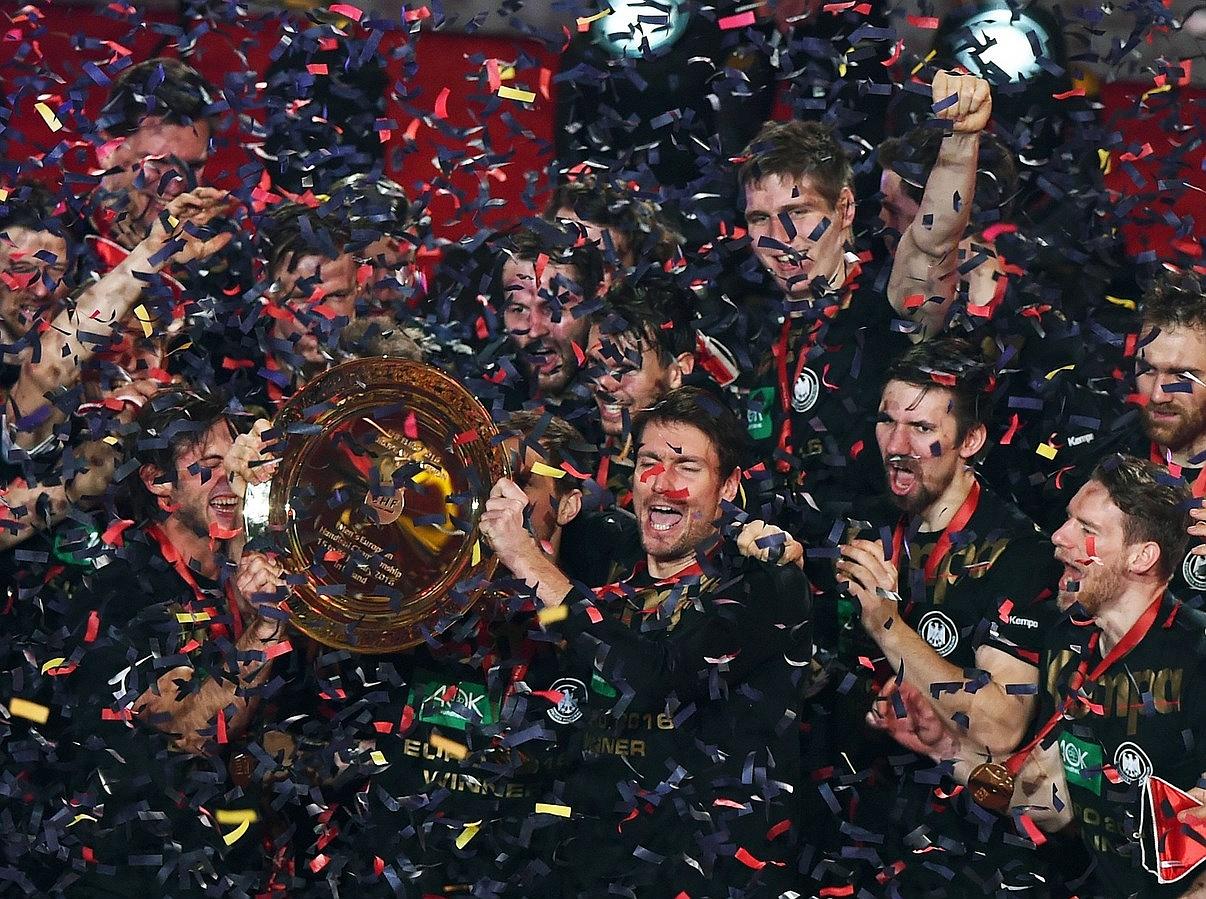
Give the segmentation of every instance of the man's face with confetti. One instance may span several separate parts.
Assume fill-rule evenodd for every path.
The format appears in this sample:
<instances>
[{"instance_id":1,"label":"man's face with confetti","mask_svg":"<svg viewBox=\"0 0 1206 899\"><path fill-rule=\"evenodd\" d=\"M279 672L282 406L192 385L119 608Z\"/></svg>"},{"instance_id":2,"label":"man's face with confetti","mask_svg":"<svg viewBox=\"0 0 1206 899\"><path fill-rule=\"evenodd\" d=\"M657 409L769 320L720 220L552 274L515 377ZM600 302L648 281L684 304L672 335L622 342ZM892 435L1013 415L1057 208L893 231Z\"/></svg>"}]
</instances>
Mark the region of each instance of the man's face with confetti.
<instances>
[{"instance_id":1,"label":"man's face with confetti","mask_svg":"<svg viewBox=\"0 0 1206 899\"><path fill-rule=\"evenodd\" d=\"M411 296L417 284L417 272L415 268L417 239L384 235L366 247L358 256L370 268L365 286L369 298L375 306L384 308L395 302L406 299Z\"/></svg>"},{"instance_id":2,"label":"man's face with confetti","mask_svg":"<svg viewBox=\"0 0 1206 899\"><path fill-rule=\"evenodd\" d=\"M270 298L279 311L272 316L271 337L294 344L294 354L301 357L307 369L324 369L332 359L323 348L336 345L340 330L356 318L357 284L357 263L351 255L344 254L334 259L319 255L287 256L274 275L274 287Z\"/></svg>"},{"instance_id":3,"label":"man's face with confetti","mask_svg":"<svg viewBox=\"0 0 1206 899\"><path fill-rule=\"evenodd\" d=\"M154 220L173 198L199 185L209 155L210 125L204 121L186 125L170 124L157 117L143 119L135 133L106 144L100 153L99 162L106 173L102 178L100 188L104 201L117 215L116 236L126 236L124 243L137 242L148 233Z\"/></svg>"},{"instance_id":4,"label":"man's face with confetti","mask_svg":"<svg viewBox=\"0 0 1206 899\"><path fill-rule=\"evenodd\" d=\"M503 266L504 308L504 326L519 351L518 358L530 379L534 380L542 396L560 397L580 369L579 352L584 355L591 322L586 316L575 317L574 310L582 301L576 270L571 266L545 264L538 278L535 263L510 259Z\"/></svg>"},{"instance_id":5,"label":"man's face with confetti","mask_svg":"<svg viewBox=\"0 0 1206 899\"><path fill-rule=\"evenodd\" d=\"M241 500L232 490L223 462L233 443L230 426L226 421L219 421L208 431L203 439L177 456L175 483L153 484L160 473L151 466L144 466L141 474L147 487L159 496L162 504L171 509L170 518L198 537L228 535L242 528Z\"/></svg>"},{"instance_id":6,"label":"man's face with confetti","mask_svg":"<svg viewBox=\"0 0 1206 899\"><path fill-rule=\"evenodd\" d=\"M1143 404L1141 414L1144 431L1149 438L1161 446L1177 452L1189 451L1193 454L1206 450L1206 330L1190 327L1175 327L1165 326L1160 328L1144 327L1136 364L1136 387Z\"/></svg>"},{"instance_id":7,"label":"man's face with confetti","mask_svg":"<svg viewBox=\"0 0 1206 899\"><path fill-rule=\"evenodd\" d=\"M884 172L881 178L881 205L879 218L885 227L885 242L894 253L900 238L912 223L920 209L919 205L903 188L903 181L897 173L890 170Z\"/></svg>"},{"instance_id":8,"label":"man's face with confetti","mask_svg":"<svg viewBox=\"0 0 1206 899\"><path fill-rule=\"evenodd\" d=\"M651 560L663 566L686 565L694 559L697 546L717 533L717 522L721 515L720 500L732 501L737 494L739 470L723 475L719 470L719 455L709 436L695 426L679 422L655 422L645 426L636 456L633 490L634 511L638 520L642 545Z\"/></svg>"},{"instance_id":9,"label":"man's face with confetti","mask_svg":"<svg viewBox=\"0 0 1206 899\"><path fill-rule=\"evenodd\" d=\"M683 373L690 373L693 358L688 354L678 360L667 362L658 348L629 334L607 334L595 323L590 332L588 358L588 372L592 394L597 404L603 431L608 437L619 438L627 434L634 413L652 406L670 390L681 386Z\"/></svg>"},{"instance_id":10,"label":"man's face with confetti","mask_svg":"<svg viewBox=\"0 0 1206 899\"><path fill-rule=\"evenodd\" d=\"M620 230L612 226L605 226L584 220L571 207L561 207L554 217L557 221L574 223L582 228L588 237L596 246L610 269L617 267L632 269L636 264L634 249Z\"/></svg>"},{"instance_id":11,"label":"man's face with confetti","mask_svg":"<svg viewBox=\"0 0 1206 899\"><path fill-rule=\"evenodd\" d=\"M745 190L745 216L754 252L763 266L785 293L794 298L805 298L811 295L809 284L819 277L835 288L844 270L842 262L845 244L854 218L854 198L850 188L842 188L836 207L822 196L808 176L771 175L748 184Z\"/></svg>"},{"instance_id":12,"label":"man's face with confetti","mask_svg":"<svg viewBox=\"0 0 1206 899\"><path fill-rule=\"evenodd\" d=\"M51 232L16 226L7 229L0 237L0 321L12 340L24 335L39 317L47 317L66 294L68 287L65 281L68 248L65 239Z\"/></svg>"},{"instance_id":13,"label":"man's face with confetti","mask_svg":"<svg viewBox=\"0 0 1206 899\"><path fill-rule=\"evenodd\" d=\"M1113 502L1106 487L1098 481L1091 480L1073 497L1068 507L1068 520L1052 536L1056 559L1065 566L1058 585L1058 601L1060 609L1065 611L1077 603L1091 616L1096 616L1107 602L1119 594L1127 567L1128 546L1123 527L1124 514Z\"/></svg>"},{"instance_id":14,"label":"man's face with confetti","mask_svg":"<svg viewBox=\"0 0 1206 899\"><path fill-rule=\"evenodd\" d=\"M890 496L898 507L911 514L921 514L940 498L953 482L958 472L983 445L983 427L972 427L963 440L959 440L957 420L952 410L952 392L939 386L925 387L902 381L889 381L883 390L876 427L876 438L884 464Z\"/></svg>"}]
</instances>

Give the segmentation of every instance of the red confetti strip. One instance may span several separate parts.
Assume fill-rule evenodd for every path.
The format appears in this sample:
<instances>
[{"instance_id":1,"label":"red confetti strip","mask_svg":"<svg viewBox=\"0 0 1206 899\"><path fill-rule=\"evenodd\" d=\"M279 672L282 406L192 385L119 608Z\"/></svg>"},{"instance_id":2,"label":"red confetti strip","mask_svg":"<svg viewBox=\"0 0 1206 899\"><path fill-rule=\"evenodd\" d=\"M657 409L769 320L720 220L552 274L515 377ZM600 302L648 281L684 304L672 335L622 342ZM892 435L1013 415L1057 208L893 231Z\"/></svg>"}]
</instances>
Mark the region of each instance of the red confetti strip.
<instances>
[{"instance_id":1,"label":"red confetti strip","mask_svg":"<svg viewBox=\"0 0 1206 899\"><path fill-rule=\"evenodd\" d=\"M472 429L456 435L454 438L455 445L460 446L481 438L477 430L477 429Z\"/></svg>"},{"instance_id":2,"label":"red confetti strip","mask_svg":"<svg viewBox=\"0 0 1206 899\"><path fill-rule=\"evenodd\" d=\"M349 19L358 23L362 20L363 15L363 11L356 7L348 4L339 3L330 5L329 9L331 12Z\"/></svg>"},{"instance_id":3,"label":"red confetti strip","mask_svg":"<svg viewBox=\"0 0 1206 899\"><path fill-rule=\"evenodd\" d=\"M646 483L648 480L661 474L665 471L664 465L659 462L641 474L640 479L641 483Z\"/></svg>"},{"instance_id":4,"label":"red confetti strip","mask_svg":"<svg viewBox=\"0 0 1206 899\"><path fill-rule=\"evenodd\" d=\"M447 110L448 100L451 92L449 87L444 87L438 96L434 108L434 115L438 118L443 119L447 118Z\"/></svg>"},{"instance_id":5,"label":"red confetti strip","mask_svg":"<svg viewBox=\"0 0 1206 899\"><path fill-rule=\"evenodd\" d=\"M785 833L790 829L791 825L790 819L784 819L770 828L767 832L766 839L769 841L773 840Z\"/></svg>"},{"instance_id":6,"label":"red confetti strip","mask_svg":"<svg viewBox=\"0 0 1206 899\"><path fill-rule=\"evenodd\" d=\"M225 715L223 711L219 711L217 716L216 725L216 736L217 742L221 745L225 745L228 741L227 729Z\"/></svg>"},{"instance_id":7,"label":"red confetti strip","mask_svg":"<svg viewBox=\"0 0 1206 899\"><path fill-rule=\"evenodd\" d=\"M741 863L754 870L760 870L766 866L767 862L757 859L742 846L736 852L734 857Z\"/></svg>"},{"instance_id":8,"label":"red confetti strip","mask_svg":"<svg viewBox=\"0 0 1206 899\"><path fill-rule=\"evenodd\" d=\"M124 545L124 539L123 535L126 530L134 524L134 520L118 519L111 523L101 535L102 542L107 545L120 548Z\"/></svg>"},{"instance_id":9,"label":"red confetti strip","mask_svg":"<svg viewBox=\"0 0 1206 899\"><path fill-rule=\"evenodd\" d=\"M747 10L746 12L735 15L724 17L718 21L718 25L721 30L728 30L747 27L754 25L756 20L753 10Z\"/></svg>"},{"instance_id":10,"label":"red confetti strip","mask_svg":"<svg viewBox=\"0 0 1206 899\"><path fill-rule=\"evenodd\" d=\"M1018 413L1013 413L1010 424L1006 431L999 440L999 444L1009 446L1015 437L1020 425L1020 418Z\"/></svg>"},{"instance_id":11,"label":"red confetti strip","mask_svg":"<svg viewBox=\"0 0 1206 899\"><path fill-rule=\"evenodd\" d=\"M1025 833L1025 834L1037 847L1042 845L1048 840L1028 814L1023 813L1018 816L1018 824Z\"/></svg>"},{"instance_id":12,"label":"red confetti strip","mask_svg":"<svg viewBox=\"0 0 1206 899\"><path fill-rule=\"evenodd\" d=\"M940 23L937 17L909 15L905 17L909 25L922 29L933 30L938 28Z\"/></svg>"},{"instance_id":13,"label":"red confetti strip","mask_svg":"<svg viewBox=\"0 0 1206 899\"><path fill-rule=\"evenodd\" d=\"M98 610L93 610L89 613L84 640L85 644L91 643L95 641L98 635L100 622Z\"/></svg>"}]
</instances>

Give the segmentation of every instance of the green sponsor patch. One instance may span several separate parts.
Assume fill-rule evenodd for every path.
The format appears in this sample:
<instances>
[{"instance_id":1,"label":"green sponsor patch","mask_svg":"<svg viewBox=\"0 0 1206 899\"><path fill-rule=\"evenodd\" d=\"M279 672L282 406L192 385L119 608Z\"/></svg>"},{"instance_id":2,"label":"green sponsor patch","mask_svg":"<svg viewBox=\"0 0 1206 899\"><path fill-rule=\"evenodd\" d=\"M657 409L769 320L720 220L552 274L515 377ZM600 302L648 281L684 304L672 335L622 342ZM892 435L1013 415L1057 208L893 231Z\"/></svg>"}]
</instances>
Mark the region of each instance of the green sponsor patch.
<instances>
[{"instance_id":1,"label":"green sponsor patch","mask_svg":"<svg viewBox=\"0 0 1206 899\"><path fill-rule=\"evenodd\" d=\"M596 672L592 672L590 687L592 691L601 696L607 698L615 698L620 694Z\"/></svg>"},{"instance_id":2,"label":"green sponsor patch","mask_svg":"<svg viewBox=\"0 0 1206 899\"><path fill-rule=\"evenodd\" d=\"M464 730L470 725L487 725L495 723L497 719L484 685L472 682L449 683L432 677L417 682L411 689L409 702L416 710L417 717L420 722Z\"/></svg>"},{"instance_id":3,"label":"green sponsor patch","mask_svg":"<svg viewBox=\"0 0 1206 899\"><path fill-rule=\"evenodd\" d=\"M1059 751L1069 785L1076 785L1100 795L1103 760L1102 748L1099 744L1082 740L1071 734L1060 735L1059 744Z\"/></svg>"},{"instance_id":4,"label":"green sponsor patch","mask_svg":"<svg viewBox=\"0 0 1206 899\"><path fill-rule=\"evenodd\" d=\"M775 388L770 386L750 390L747 401L747 428L751 439L759 441L769 439L773 433L773 404L775 396Z\"/></svg>"}]
</instances>

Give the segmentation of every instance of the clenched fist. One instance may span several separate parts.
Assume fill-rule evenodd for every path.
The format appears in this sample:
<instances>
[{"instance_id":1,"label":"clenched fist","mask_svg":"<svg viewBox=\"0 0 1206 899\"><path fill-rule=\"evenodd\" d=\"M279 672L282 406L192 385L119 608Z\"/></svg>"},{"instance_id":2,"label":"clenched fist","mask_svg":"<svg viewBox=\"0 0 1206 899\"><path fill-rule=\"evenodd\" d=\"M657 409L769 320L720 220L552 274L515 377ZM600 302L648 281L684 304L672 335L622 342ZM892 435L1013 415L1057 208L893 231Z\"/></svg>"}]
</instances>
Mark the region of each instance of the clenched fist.
<instances>
[{"instance_id":1,"label":"clenched fist","mask_svg":"<svg viewBox=\"0 0 1206 899\"><path fill-rule=\"evenodd\" d=\"M931 84L933 109L937 118L951 121L955 133L977 133L983 131L987 125L991 114L992 100L988 82L976 76L939 71Z\"/></svg>"}]
</instances>

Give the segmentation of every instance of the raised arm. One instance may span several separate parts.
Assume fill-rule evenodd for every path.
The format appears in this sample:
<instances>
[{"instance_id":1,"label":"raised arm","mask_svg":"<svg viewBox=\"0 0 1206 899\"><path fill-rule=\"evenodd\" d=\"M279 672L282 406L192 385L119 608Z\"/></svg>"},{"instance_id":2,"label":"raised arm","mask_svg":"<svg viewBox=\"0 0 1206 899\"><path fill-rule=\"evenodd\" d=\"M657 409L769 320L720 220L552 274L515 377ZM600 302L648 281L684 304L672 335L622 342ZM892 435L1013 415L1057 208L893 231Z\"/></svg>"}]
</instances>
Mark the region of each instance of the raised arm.
<instances>
[{"instance_id":1,"label":"raised arm","mask_svg":"<svg viewBox=\"0 0 1206 899\"><path fill-rule=\"evenodd\" d=\"M915 341L934 336L941 331L958 286L957 249L968 226L974 195L980 136L991 116L991 97L987 81L973 76L938 72L931 86L934 113L939 121L950 122L954 130L943 139L935 165L928 176L918 214L905 231L898 246L888 286L888 298L897 313L921 325Z\"/></svg>"},{"instance_id":2,"label":"raised arm","mask_svg":"<svg viewBox=\"0 0 1206 899\"><path fill-rule=\"evenodd\" d=\"M42 335L37 350L22 364L21 373L8 398L7 409L10 424L15 424L14 441L25 450L41 444L64 418L62 411L46 401L47 394L75 383L82 368L108 336L112 328L129 314L142 292L146 276L157 272L170 263L178 264L208 256L228 243L232 235L207 233L203 226L229 208L228 194L211 188L199 188L175 198L153 226L150 233L120 264L78 295L74 302L60 312Z\"/></svg>"}]
</instances>

